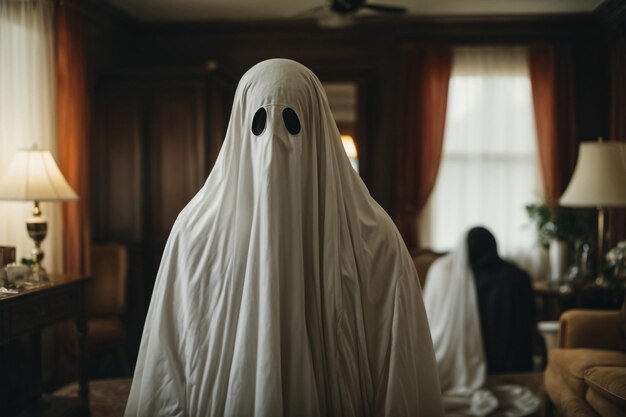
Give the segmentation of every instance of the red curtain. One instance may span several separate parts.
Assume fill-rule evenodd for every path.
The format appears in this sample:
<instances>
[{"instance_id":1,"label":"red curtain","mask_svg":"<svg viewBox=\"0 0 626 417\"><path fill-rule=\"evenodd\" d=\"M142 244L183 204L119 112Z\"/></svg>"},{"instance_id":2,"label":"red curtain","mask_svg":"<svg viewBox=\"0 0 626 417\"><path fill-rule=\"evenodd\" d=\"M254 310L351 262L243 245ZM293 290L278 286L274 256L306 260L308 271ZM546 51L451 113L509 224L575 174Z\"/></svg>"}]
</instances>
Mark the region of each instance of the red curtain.
<instances>
[{"instance_id":1,"label":"red curtain","mask_svg":"<svg viewBox=\"0 0 626 417\"><path fill-rule=\"evenodd\" d=\"M82 10L72 1L63 1L57 7L55 20L56 40L57 122L57 131L59 154L59 167L80 198L77 202L65 203L62 207L63 229L64 269L65 273L88 274L90 270L90 202L89 141L89 110L87 65L85 45L85 30Z\"/></svg>"},{"instance_id":2,"label":"red curtain","mask_svg":"<svg viewBox=\"0 0 626 417\"><path fill-rule=\"evenodd\" d=\"M89 182L90 178L89 165L89 119L90 109L88 93L87 63L85 45L85 28L83 20L83 13L78 4L71 0L57 3L55 15L56 97L58 154L59 166L65 177L79 196L79 201L62 204L63 233L64 273L90 274L90 193ZM55 334L56 342L55 382L61 384L77 379L77 356L78 348L74 323L67 322L57 326Z\"/></svg>"},{"instance_id":3,"label":"red curtain","mask_svg":"<svg viewBox=\"0 0 626 417\"><path fill-rule=\"evenodd\" d=\"M616 141L626 142L626 38L620 38L613 43L611 50L611 96L610 125L610 139ZM609 248L614 247L621 240L626 239L626 209L620 208L610 210L609 219Z\"/></svg>"},{"instance_id":4,"label":"red curtain","mask_svg":"<svg viewBox=\"0 0 626 417\"><path fill-rule=\"evenodd\" d=\"M575 166L578 146L575 136L574 117L574 103L572 66L570 54L566 51L550 45L541 44L530 46L529 51L529 65L538 143L538 151L543 177L545 191L549 204L556 206L560 197L568 185Z\"/></svg>"},{"instance_id":5,"label":"red curtain","mask_svg":"<svg viewBox=\"0 0 626 417\"><path fill-rule=\"evenodd\" d=\"M446 115L448 89L452 63L452 52L450 47L434 45L407 45L403 51L403 62L401 79L400 136L396 147L397 157L394 203L394 216L396 224L409 250L419 247L417 229L417 219L434 187L440 163Z\"/></svg>"}]
</instances>

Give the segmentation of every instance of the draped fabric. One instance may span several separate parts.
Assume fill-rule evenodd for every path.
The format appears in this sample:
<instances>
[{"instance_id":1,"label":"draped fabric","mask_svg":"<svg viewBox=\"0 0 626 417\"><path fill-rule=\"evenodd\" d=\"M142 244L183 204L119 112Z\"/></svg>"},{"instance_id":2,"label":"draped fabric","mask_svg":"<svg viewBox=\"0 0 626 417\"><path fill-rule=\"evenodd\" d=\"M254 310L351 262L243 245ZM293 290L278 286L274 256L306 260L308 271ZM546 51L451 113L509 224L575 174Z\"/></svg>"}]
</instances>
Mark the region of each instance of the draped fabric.
<instances>
[{"instance_id":1,"label":"draped fabric","mask_svg":"<svg viewBox=\"0 0 626 417\"><path fill-rule=\"evenodd\" d=\"M48 149L58 162L56 127L55 121L54 42L53 19L53 3L48 1L0 1L0 167L5 167L17 149L28 148L35 144L41 149ZM33 202L22 202L0 201L0 245L16 246L17 259L30 258L30 252L34 245L26 230L26 220L30 215L33 206ZM63 255L61 211L59 203L41 203L42 211L48 222L48 234L42 245L45 253L43 264L49 272L61 272Z\"/></svg>"},{"instance_id":2,"label":"draped fabric","mask_svg":"<svg viewBox=\"0 0 626 417\"><path fill-rule=\"evenodd\" d=\"M557 205L560 197L565 190L571 178L575 165L578 145L576 141L574 122L574 97L572 85L573 81L571 57L568 50L545 44L530 45L529 52L529 62L540 162L543 177L545 193L550 205Z\"/></svg>"},{"instance_id":3,"label":"draped fabric","mask_svg":"<svg viewBox=\"0 0 626 417\"><path fill-rule=\"evenodd\" d=\"M451 74L452 56L451 48L445 46L425 45L409 45L404 48L404 58L401 77L402 99L400 106L400 134L396 148L397 160L395 178L395 191L394 220L407 246L412 249L418 247L417 219L435 184L440 163L446 115L449 79Z\"/></svg>"},{"instance_id":4,"label":"draped fabric","mask_svg":"<svg viewBox=\"0 0 626 417\"><path fill-rule=\"evenodd\" d=\"M463 236L455 250L435 261L429 270L424 290L424 300L432 336L438 366L441 387L444 393L455 395L470 395L484 385L487 371L481 334L477 292L472 271L469 265L469 256L466 236Z\"/></svg>"},{"instance_id":5,"label":"draped fabric","mask_svg":"<svg viewBox=\"0 0 626 417\"><path fill-rule=\"evenodd\" d=\"M617 141L626 142L626 38L619 38L613 44L611 50L611 90L610 129L610 139ZM626 239L626 208L609 209L609 248L614 247L620 241ZM626 158L624 162L626 165Z\"/></svg>"},{"instance_id":6,"label":"draped fabric","mask_svg":"<svg viewBox=\"0 0 626 417\"><path fill-rule=\"evenodd\" d=\"M348 160L321 83L308 69L291 60L273 59L259 63L244 75L238 86L224 143L206 184L179 215L173 227L163 255L150 304L125 416L442 416L441 399L434 354L419 282L411 257L391 219L373 199Z\"/></svg>"},{"instance_id":7,"label":"draped fabric","mask_svg":"<svg viewBox=\"0 0 626 417\"><path fill-rule=\"evenodd\" d=\"M59 166L65 177L79 196L79 201L63 204L63 224L64 273L85 274L89 273L91 236L90 229L90 206L89 131L90 109L88 91L87 60L85 46L85 32L82 11L73 1L59 2L56 12L55 26L56 32L57 131L59 151Z\"/></svg>"}]
</instances>

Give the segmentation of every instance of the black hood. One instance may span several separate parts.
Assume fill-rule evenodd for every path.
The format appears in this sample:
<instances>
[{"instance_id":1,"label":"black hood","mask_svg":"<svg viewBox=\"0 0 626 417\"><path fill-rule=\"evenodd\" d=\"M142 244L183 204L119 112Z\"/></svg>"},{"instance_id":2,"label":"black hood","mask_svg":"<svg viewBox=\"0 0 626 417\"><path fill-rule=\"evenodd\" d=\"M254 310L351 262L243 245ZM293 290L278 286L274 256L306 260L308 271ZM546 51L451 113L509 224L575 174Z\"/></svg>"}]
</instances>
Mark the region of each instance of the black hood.
<instances>
[{"instance_id":1,"label":"black hood","mask_svg":"<svg viewBox=\"0 0 626 417\"><path fill-rule=\"evenodd\" d=\"M471 268L474 270L488 268L500 263L500 258L498 255L496 239L490 231L483 227L476 227L469 230L467 238L468 252Z\"/></svg>"}]
</instances>

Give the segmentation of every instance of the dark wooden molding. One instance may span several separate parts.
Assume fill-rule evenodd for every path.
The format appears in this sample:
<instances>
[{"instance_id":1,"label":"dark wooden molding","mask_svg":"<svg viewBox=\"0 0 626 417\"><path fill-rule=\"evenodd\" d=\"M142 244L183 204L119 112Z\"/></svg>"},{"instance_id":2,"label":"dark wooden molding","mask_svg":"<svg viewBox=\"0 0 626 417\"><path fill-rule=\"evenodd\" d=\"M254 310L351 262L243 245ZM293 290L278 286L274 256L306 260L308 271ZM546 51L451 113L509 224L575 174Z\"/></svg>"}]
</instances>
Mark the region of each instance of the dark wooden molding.
<instances>
[{"instance_id":1,"label":"dark wooden molding","mask_svg":"<svg viewBox=\"0 0 626 417\"><path fill-rule=\"evenodd\" d=\"M232 80L235 78L232 71L223 64L215 60L210 59L206 62L195 65L179 65L175 64L170 66L160 65L148 65L124 66L107 70L107 71L99 76L99 82L106 82L112 79L130 77L134 76L141 77L141 80L136 81L135 84L148 83L154 82L155 79L161 79L164 77L195 77L210 76L223 77Z\"/></svg>"},{"instance_id":2,"label":"dark wooden molding","mask_svg":"<svg viewBox=\"0 0 626 417\"><path fill-rule=\"evenodd\" d=\"M606 0L598 6L594 11L594 13L602 26L605 35L610 39L626 35L626 1L622 0Z\"/></svg>"},{"instance_id":3,"label":"dark wooden molding","mask_svg":"<svg viewBox=\"0 0 626 417\"><path fill-rule=\"evenodd\" d=\"M291 34L306 33L324 38L335 39L372 34L379 31L391 32L399 39L421 40L425 39L457 42L462 41L499 42L522 41L538 39L569 40L591 35L599 29L598 20L590 13L579 14L530 15L432 16L409 16L392 19L384 17L358 17L352 26L338 29L320 28L313 19L249 21L157 22L141 22L141 34L148 37L155 34L177 36L206 36L217 34L227 36L244 35L248 33L269 35L280 34L287 36Z\"/></svg>"},{"instance_id":4,"label":"dark wooden molding","mask_svg":"<svg viewBox=\"0 0 626 417\"><path fill-rule=\"evenodd\" d=\"M146 37L156 33L161 36L176 35L199 35L221 34L227 36L239 33L274 33L279 32L284 34L305 32L324 37L335 37L356 36L381 30L394 32L400 40L439 40L447 42L482 43L505 43L541 40L561 41L596 35L606 26L613 32L623 33L626 20L626 0L606 0L591 13L555 14L475 15L400 16L372 15L356 16L353 26L338 29L320 28L314 18L273 19L244 21L228 20L179 21L148 21L135 18L105 0L54 0L59 3L72 3L79 4L96 20L105 20L110 23L114 22L127 29L135 29Z\"/></svg>"},{"instance_id":5,"label":"dark wooden molding","mask_svg":"<svg viewBox=\"0 0 626 417\"><path fill-rule=\"evenodd\" d=\"M133 17L107 2L103 0L54 0L60 5L69 5L79 7L87 16L92 22L111 24L128 29L138 25L140 22Z\"/></svg>"}]
</instances>

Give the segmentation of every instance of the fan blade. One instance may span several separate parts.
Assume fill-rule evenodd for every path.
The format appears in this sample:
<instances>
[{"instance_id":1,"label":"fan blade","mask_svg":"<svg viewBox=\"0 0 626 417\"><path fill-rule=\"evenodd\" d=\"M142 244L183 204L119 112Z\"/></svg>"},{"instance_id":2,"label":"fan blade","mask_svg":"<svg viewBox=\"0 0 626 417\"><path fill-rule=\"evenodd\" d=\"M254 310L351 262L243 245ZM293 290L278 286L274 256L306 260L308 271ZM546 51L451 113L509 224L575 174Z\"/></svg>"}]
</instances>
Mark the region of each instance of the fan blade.
<instances>
[{"instance_id":1,"label":"fan blade","mask_svg":"<svg viewBox=\"0 0 626 417\"><path fill-rule=\"evenodd\" d=\"M398 14L405 14L407 10L406 8L402 7L391 6L372 4L367 4L367 3L361 7L380 12Z\"/></svg>"},{"instance_id":2,"label":"fan blade","mask_svg":"<svg viewBox=\"0 0 626 417\"><path fill-rule=\"evenodd\" d=\"M294 15L294 17L300 18L301 17L309 17L319 15L328 10L328 7L325 5L321 5L323 6L318 6L299 12Z\"/></svg>"},{"instance_id":3,"label":"fan blade","mask_svg":"<svg viewBox=\"0 0 626 417\"><path fill-rule=\"evenodd\" d=\"M364 5L366 0L330 0L330 9L337 13L346 14L352 13L358 11Z\"/></svg>"},{"instance_id":4,"label":"fan blade","mask_svg":"<svg viewBox=\"0 0 626 417\"><path fill-rule=\"evenodd\" d=\"M317 22L320 27L328 29L339 29L351 26L353 24L353 20L352 15L337 13L332 13L332 12L328 14L317 19Z\"/></svg>"}]
</instances>

